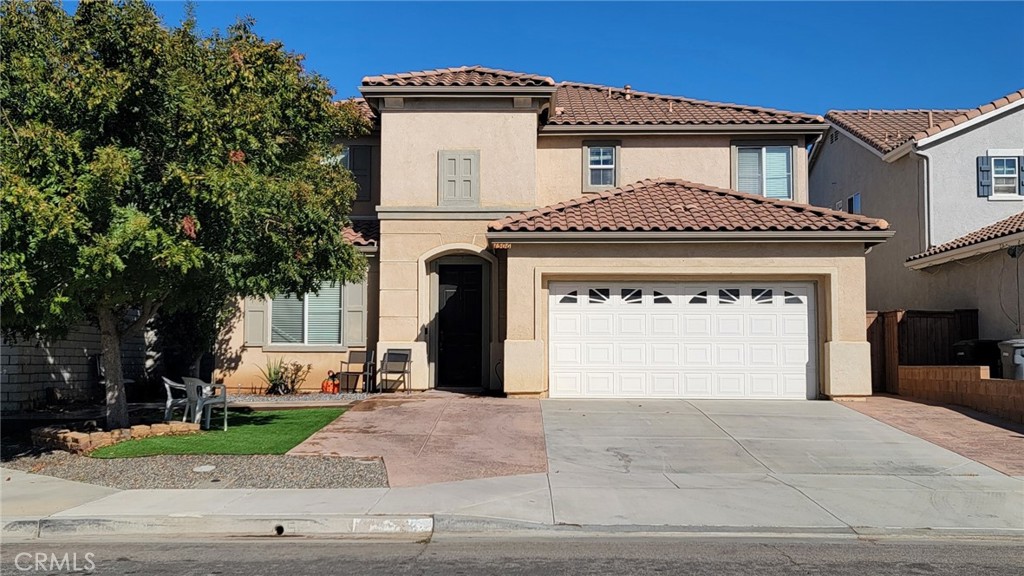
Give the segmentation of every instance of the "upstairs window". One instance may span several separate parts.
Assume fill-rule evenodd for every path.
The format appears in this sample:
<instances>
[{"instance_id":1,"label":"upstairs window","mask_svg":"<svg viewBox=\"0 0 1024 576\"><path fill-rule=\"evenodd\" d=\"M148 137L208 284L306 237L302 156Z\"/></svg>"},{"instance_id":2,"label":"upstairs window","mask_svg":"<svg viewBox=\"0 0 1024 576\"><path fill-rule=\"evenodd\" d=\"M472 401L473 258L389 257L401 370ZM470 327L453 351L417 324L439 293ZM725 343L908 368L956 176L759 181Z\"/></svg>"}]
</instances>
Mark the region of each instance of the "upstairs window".
<instances>
[{"instance_id":1,"label":"upstairs window","mask_svg":"<svg viewBox=\"0 0 1024 576\"><path fill-rule=\"evenodd\" d=\"M736 185L738 191L778 199L792 199L793 185L792 146L744 146L737 146L736 167Z\"/></svg>"},{"instance_id":2,"label":"upstairs window","mask_svg":"<svg viewBox=\"0 0 1024 576\"><path fill-rule=\"evenodd\" d=\"M853 214L861 214L861 197L860 193L856 193L847 198L846 205L846 212Z\"/></svg>"},{"instance_id":3,"label":"upstairs window","mask_svg":"<svg viewBox=\"0 0 1024 576\"><path fill-rule=\"evenodd\" d=\"M1001 150L988 152L995 155L979 156L977 160L977 193L979 197L985 197L1001 199L1018 198L1024 197L1024 175L1021 170L1024 166L1024 156L1002 155L1004 154L1019 153L1019 151Z\"/></svg>"},{"instance_id":4,"label":"upstairs window","mask_svg":"<svg viewBox=\"0 0 1024 576\"><path fill-rule=\"evenodd\" d=\"M371 169L371 160L372 148L369 146L356 145L352 146L345 146L342 151L341 160L342 165L351 172L357 187L356 201L369 201L370 197L371 179L370 175Z\"/></svg>"},{"instance_id":5,"label":"upstairs window","mask_svg":"<svg viewBox=\"0 0 1024 576\"><path fill-rule=\"evenodd\" d=\"M1018 194L1018 179L1020 175L1020 167L1017 158L1011 157L991 157L992 171L992 186L993 194Z\"/></svg>"},{"instance_id":6,"label":"upstairs window","mask_svg":"<svg viewBox=\"0 0 1024 576\"><path fill-rule=\"evenodd\" d=\"M584 191L600 191L616 187L618 180L619 145L614 142L586 142L584 146Z\"/></svg>"}]
</instances>

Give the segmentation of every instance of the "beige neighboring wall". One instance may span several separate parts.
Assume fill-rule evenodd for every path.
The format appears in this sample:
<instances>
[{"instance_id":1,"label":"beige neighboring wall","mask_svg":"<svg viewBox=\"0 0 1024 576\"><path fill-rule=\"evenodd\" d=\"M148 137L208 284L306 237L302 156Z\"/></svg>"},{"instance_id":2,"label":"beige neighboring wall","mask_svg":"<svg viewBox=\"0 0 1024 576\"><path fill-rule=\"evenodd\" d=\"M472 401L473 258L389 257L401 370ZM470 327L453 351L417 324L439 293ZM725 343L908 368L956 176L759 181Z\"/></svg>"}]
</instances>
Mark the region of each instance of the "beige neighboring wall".
<instances>
[{"instance_id":1,"label":"beige neighboring wall","mask_svg":"<svg viewBox=\"0 0 1024 576\"><path fill-rule=\"evenodd\" d=\"M821 393L832 397L871 395L869 347L864 328L865 310L864 249L860 243L691 243L636 244L584 243L536 244L514 242L507 255L507 307L509 311L505 349L504 381L507 394L543 395L548 391L546 357L548 284L552 281L584 279L668 281L708 280L712 279L814 281L817 286L819 379Z\"/></svg>"},{"instance_id":2,"label":"beige neighboring wall","mask_svg":"<svg viewBox=\"0 0 1024 576\"><path fill-rule=\"evenodd\" d=\"M733 135L623 136L542 136L537 139L537 205L545 206L581 196L583 192L583 151L584 141L620 142L618 185L625 185L648 178L679 178L693 182L727 189L732 188L732 143L737 142L748 143L768 139ZM778 140L794 141L794 201L807 203L807 157L802 138L789 136Z\"/></svg>"},{"instance_id":3,"label":"beige neighboring wall","mask_svg":"<svg viewBox=\"0 0 1024 576\"><path fill-rule=\"evenodd\" d=\"M384 112L381 117L381 188L384 192L380 204L387 207L438 207L438 152L444 150L480 150L480 207L519 207L525 209L535 206L537 119L536 111L531 109L509 110L474 111L400 110Z\"/></svg>"},{"instance_id":4,"label":"beige neighboring wall","mask_svg":"<svg viewBox=\"0 0 1024 576\"><path fill-rule=\"evenodd\" d=\"M380 277L380 302L378 357L389 347L411 348L413 352L411 387L415 389L426 389L429 385L429 366L427 362L427 343L426 330L430 322L432 292L428 264L435 259L445 256L478 255L492 262L491 297L490 310L497 311L500 307L497 303L504 302L504 287L498 285L497 279L502 277L493 262L493 255L487 252L486 221L478 220L381 220ZM497 341L500 313L495 313L492 322L491 342Z\"/></svg>"}]
</instances>

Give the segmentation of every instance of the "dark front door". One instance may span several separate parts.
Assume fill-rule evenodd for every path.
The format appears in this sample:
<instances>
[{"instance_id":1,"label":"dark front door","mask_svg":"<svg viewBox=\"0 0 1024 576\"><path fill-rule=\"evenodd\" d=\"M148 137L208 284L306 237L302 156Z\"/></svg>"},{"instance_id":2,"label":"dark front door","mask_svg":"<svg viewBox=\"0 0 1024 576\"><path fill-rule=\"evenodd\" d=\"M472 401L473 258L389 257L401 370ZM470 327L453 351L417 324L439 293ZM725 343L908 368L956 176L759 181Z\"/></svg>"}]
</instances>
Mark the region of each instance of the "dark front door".
<instances>
[{"instance_id":1,"label":"dark front door","mask_svg":"<svg viewBox=\"0 0 1024 576\"><path fill-rule=\"evenodd\" d=\"M437 387L478 387L482 385L483 307L482 265L439 265L439 267L438 346Z\"/></svg>"}]
</instances>

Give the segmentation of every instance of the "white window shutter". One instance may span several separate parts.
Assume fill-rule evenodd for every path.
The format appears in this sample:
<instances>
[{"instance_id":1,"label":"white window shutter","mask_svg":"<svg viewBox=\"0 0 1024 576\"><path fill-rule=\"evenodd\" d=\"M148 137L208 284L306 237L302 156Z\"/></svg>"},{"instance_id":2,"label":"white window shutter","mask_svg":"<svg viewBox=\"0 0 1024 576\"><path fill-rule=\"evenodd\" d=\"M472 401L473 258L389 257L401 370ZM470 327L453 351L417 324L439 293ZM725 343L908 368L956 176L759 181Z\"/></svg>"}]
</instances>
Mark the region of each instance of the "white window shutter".
<instances>
[{"instance_id":1,"label":"white window shutter","mask_svg":"<svg viewBox=\"0 0 1024 576\"><path fill-rule=\"evenodd\" d=\"M365 279L363 282L348 284L344 286L343 307L344 324L343 329L344 345L349 346L366 346L367 320L367 293Z\"/></svg>"},{"instance_id":2,"label":"white window shutter","mask_svg":"<svg viewBox=\"0 0 1024 576\"><path fill-rule=\"evenodd\" d=\"M246 298L244 302L243 326L244 342L244 346L264 346L266 338L266 316L267 308L265 298Z\"/></svg>"}]
</instances>

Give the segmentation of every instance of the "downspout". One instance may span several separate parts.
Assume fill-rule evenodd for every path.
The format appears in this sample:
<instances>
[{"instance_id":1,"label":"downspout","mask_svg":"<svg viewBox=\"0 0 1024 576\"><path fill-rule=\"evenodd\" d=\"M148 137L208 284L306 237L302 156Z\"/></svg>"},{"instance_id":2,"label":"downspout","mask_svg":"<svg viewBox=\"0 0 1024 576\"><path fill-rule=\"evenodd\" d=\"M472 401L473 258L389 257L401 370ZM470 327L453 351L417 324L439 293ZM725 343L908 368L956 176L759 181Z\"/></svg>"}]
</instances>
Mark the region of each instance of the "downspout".
<instances>
[{"instance_id":1,"label":"downspout","mask_svg":"<svg viewBox=\"0 0 1024 576\"><path fill-rule=\"evenodd\" d=\"M932 204L930 196L930 188L932 163L932 159L927 153L915 148L914 152L923 159L924 167L922 171L923 175L923 181L921 187L921 192L924 202L923 245L919 248L922 252L929 249L932 245L931 241L930 224L932 220Z\"/></svg>"}]
</instances>

